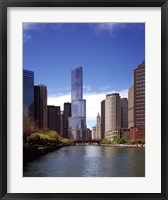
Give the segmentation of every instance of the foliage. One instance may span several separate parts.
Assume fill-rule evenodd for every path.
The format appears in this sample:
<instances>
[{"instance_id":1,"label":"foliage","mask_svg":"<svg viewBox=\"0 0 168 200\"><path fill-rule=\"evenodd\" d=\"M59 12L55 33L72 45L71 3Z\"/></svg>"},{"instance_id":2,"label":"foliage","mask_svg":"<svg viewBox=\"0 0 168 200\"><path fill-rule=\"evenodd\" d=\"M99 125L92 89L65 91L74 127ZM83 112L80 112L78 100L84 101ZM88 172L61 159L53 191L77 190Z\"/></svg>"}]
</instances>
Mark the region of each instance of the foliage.
<instances>
[{"instance_id":1,"label":"foliage","mask_svg":"<svg viewBox=\"0 0 168 200\"><path fill-rule=\"evenodd\" d=\"M145 139L144 138L140 140L141 144L145 144Z\"/></svg>"},{"instance_id":2,"label":"foliage","mask_svg":"<svg viewBox=\"0 0 168 200\"><path fill-rule=\"evenodd\" d=\"M104 144L110 144L112 142L106 138L104 139L102 139L101 143Z\"/></svg>"},{"instance_id":3,"label":"foliage","mask_svg":"<svg viewBox=\"0 0 168 200\"><path fill-rule=\"evenodd\" d=\"M120 137L116 138L115 137L114 142L116 142L118 144L123 144L129 142L124 138L118 138Z\"/></svg>"},{"instance_id":4,"label":"foliage","mask_svg":"<svg viewBox=\"0 0 168 200\"><path fill-rule=\"evenodd\" d=\"M58 144L69 144L73 143L73 140L71 139L64 138L59 135L56 131L52 131L44 132L41 131L40 133L32 133L31 135L27 136L27 141L29 144L33 144L33 145L35 144L39 145L46 144L53 144L57 143Z\"/></svg>"},{"instance_id":5,"label":"foliage","mask_svg":"<svg viewBox=\"0 0 168 200\"><path fill-rule=\"evenodd\" d=\"M28 143L37 144L46 144L50 141L50 137L48 135L39 133L35 133L31 134L31 135L27 137L27 141Z\"/></svg>"}]
</instances>

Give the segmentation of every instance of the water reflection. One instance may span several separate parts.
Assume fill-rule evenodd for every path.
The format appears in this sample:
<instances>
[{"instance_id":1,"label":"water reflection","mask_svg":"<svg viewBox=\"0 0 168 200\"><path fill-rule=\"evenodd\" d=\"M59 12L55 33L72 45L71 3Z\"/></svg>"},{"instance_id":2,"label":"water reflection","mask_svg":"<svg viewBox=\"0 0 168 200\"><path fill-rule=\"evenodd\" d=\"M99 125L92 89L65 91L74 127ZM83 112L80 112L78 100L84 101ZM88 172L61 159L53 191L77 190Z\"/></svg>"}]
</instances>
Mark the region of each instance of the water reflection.
<instances>
[{"instance_id":1,"label":"water reflection","mask_svg":"<svg viewBox=\"0 0 168 200\"><path fill-rule=\"evenodd\" d=\"M72 146L70 147L65 147L53 152L49 153L35 161L27 163L24 167L24 176L43 177L145 177L145 150L142 148L127 148L113 147L91 146Z\"/></svg>"}]
</instances>

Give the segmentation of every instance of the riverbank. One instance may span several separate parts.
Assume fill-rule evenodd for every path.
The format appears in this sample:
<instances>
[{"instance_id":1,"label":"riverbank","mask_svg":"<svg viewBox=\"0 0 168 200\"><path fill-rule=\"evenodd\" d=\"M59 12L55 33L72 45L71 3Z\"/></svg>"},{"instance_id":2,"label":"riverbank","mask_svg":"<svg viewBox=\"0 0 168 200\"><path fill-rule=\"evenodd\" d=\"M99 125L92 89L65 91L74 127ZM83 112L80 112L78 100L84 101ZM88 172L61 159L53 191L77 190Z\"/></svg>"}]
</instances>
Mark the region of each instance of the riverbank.
<instances>
[{"instance_id":1,"label":"riverbank","mask_svg":"<svg viewBox=\"0 0 168 200\"><path fill-rule=\"evenodd\" d=\"M73 144L55 144L45 145L40 145L24 144L23 151L23 162L25 162L29 161L34 160L43 155L56 150L62 147L71 146L97 146L114 147L122 147L139 148L145 148L145 145L141 144L100 144L100 145L95 143L91 144L87 143L77 143L76 145L72 143Z\"/></svg>"},{"instance_id":2,"label":"riverbank","mask_svg":"<svg viewBox=\"0 0 168 200\"><path fill-rule=\"evenodd\" d=\"M34 160L43 155L56 150L62 147L69 146L73 146L70 144L56 144L52 145L54 144L47 145L43 146L45 145L36 145L28 144L24 144L23 149L23 162L25 162L29 161Z\"/></svg>"},{"instance_id":3,"label":"riverbank","mask_svg":"<svg viewBox=\"0 0 168 200\"><path fill-rule=\"evenodd\" d=\"M145 148L145 144L99 144L102 146L115 147L126 147L139 148Z\"/></svg>"}]
</instances>

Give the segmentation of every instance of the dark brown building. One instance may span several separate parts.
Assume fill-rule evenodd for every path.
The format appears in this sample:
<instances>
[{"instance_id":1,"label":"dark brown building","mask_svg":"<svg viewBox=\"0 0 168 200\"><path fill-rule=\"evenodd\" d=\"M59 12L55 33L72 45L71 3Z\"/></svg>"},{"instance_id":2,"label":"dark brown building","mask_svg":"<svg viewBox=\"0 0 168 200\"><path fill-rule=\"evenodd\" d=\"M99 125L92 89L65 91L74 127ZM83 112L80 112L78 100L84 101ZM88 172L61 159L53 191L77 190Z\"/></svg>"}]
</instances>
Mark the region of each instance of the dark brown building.
<instances>
[{"instance_id":1,"label":"dark brown building","mask_svg":"<svg viewBox=\"0 0 168 200\"><path fill-rule=\"evenodd\" d=\"M104 99L101 103L101 139L104 139L105 137L105 101Z\"/></svg>"},{"instance_id":2,"label":"dark brown building","mask_svg":"<svg viewBox=\"0 0 168 200\"><path fill-rule=\"evenodd\" d=\"M48 128L51 130L57 131L59 135L60 133L61 135L61 115L60 106L47 106L47 114L48 124Z\"/></svg>"},{"instance_id":3,"label":"dark brown building","mask_svg":"<svg viewBox=\"0 0 168 200\"><path fill-rule=\"evenodd\" d=\"M41 129L47 129L47 87L44 85L37 85L39 86L34 86L34 116L37 127L39 127Z\"/></svg>"},{"instance_id":4,"label":"dark brown building","mask_svg":"<svg viewBox=\"0 0 168 200\"><path fill-rule=\"evenodd\" d=\"M63 128L64 126L63 131L63 137L68 138L68 126L69 128L68 121L68 117L71 117L71 103L67 102L68 103L64 103L64 111L63 120L64 118L63 123Z\"/></svg>"},{"instance_id":5,"label":"dark brown building","mask_svg":"<svg viewBox=\"0 0 168 200\"><path fill-rule=\"evenodd\" d=\"M134 128L131 128L130 133L130 139L132 140L136 140L140 139L145 138L145 62L144 62L137 67L139 68L134 69Z\"/></svg>"}]
</instances>

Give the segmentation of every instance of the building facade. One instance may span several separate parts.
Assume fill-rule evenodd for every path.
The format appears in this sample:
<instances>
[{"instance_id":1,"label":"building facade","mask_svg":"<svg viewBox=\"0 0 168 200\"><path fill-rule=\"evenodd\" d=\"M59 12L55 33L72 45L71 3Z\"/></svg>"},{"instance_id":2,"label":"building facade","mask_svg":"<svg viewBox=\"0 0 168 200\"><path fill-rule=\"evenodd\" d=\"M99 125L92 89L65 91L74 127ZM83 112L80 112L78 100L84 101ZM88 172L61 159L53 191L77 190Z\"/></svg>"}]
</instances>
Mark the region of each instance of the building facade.
<instances>
[{"instance_id":1,"label":"building facade","mask_svg":"<svg viewBox=\"0 0 168 200\"><path fill-rule=\"evenodd\" d=\"M128 95L128 127L129 129L133 127L134 127L134 85L133 85L129 88Z\"/></svg>"},{"instance_id":2,"label":"building facade","mask_svg":"<svg viewBox=\"0 0 168 200\"><path fill-rule=\"evenodd\" d=\"M113 94L108 94L106 95L105 104L105 138L112 140L117 137L120 137L121 118L121 110L120 99L120 95L117 93L111 93Z\"/></svg>"},{"instance_id":3,"label":"building facade","mask_svg":"<svg viewBox=\"0 0 168 200\"><path fill-rule=\"evenodd\" d=\"M57 131L57 133L61 135L61 115L60 106L53 106L49 105L48 107L47 105L47 122L48 126L47 127L51 130Z\"/></svg>"},{"instance_id":4,"label":"building facade","mask_svg":"<svg viewBox=\"0 0 168 200\"><path fill-rule=\"evenodd\" d=\"M68 126L69 128L68 118L71 117L71 103L67 102L68 103L64 103L64 110L63 123L64 121L63 128L63 136L64 138L68 138Z\"/></svg>"},{"instance_id":5,"label":"building facade","mask_svg":"<svg viewBox=\"0 0 168 200\"><path fill-rule=\"evenodd\" d=\"M93 139L97 140L100 140L101 138L101 118L99 114L100 113L98 113L96 121L96 125L93 127L92 128L92 139L95 140Z\"/></svg>"},{"instance_id":6,"label":"building facade","mask_svg":"<svg viewBox=\"0 0 168 200\"><path fill-rule=\"evenodd\" d=\"M34 113L34 73L33 71L25 70L24 68L23 73L23 111L24 117L33 117Z\"/></svg>"},{"instance_id":7,"label":"building facade","mask_svg":"<svg viewBox=\"0 0 168 200\"><path fill-rule=\"evenodd\" d=\"M105 101L104 99L101 103L101 139L104 139L105 137Z\"/></svg>"},{"instance_id":8,"label":"building facade","mask_svg":"<svg viewBox=\"0 0 168 200\"><path fill-rule=\"evenodd\" d=\"M82 67L80 67L73 69L71 72L71 117L68 118L69 129L68 130L68 137L73 139L76 140L85 140L86 138L86 100L83 99L83 72Z\"/></svg>"},{"instance_id":9,"label":"building facade","mask_svg":"<svg viewBox=\"0 0 168 200\"><path fill-rule=\"evenodd\" d=\"M37 127L39 127L41 129L47 129L47 87L44 85L36 85L38 86L34 86L34 116Z\"/></svg>"},{"instance_id":10,"label":"building facade","mask_svg":"<svg viewBox=\"0 0 168 200\"><path fill-rule=\"evenodd\" d=\"M145 62L143 62L135 69L134 70L134 128L131 129L130 134L130 139L133 140L137 140L145 138Z\"/></svg>"},{"instance_id":11,"label":"building facade","mask_svg":"<svg viewBox=\"0 0 168 200\"><path fill-rule=\"evenodd\" d=\"M126 98L121 98L120 102L121 108L121 127L124 128L128 128L128 99Z\"/></svg>"}]
</instances>

